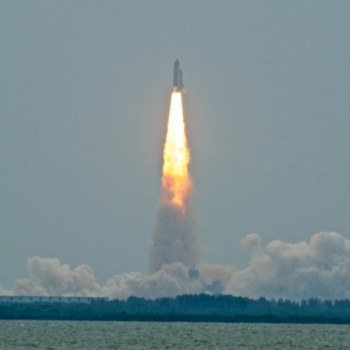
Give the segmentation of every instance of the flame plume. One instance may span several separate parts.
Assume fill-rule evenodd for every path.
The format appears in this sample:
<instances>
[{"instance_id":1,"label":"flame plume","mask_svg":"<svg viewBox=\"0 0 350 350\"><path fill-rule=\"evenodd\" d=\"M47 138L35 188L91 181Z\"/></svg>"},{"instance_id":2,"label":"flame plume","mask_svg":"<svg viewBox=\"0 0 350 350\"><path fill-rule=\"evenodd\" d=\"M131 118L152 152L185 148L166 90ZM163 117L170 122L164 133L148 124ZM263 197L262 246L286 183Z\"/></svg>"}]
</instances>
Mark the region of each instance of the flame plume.
<instances>
[{"instance_id":1,"label":"flame plume","mask_svg":"<svg viewBox=\"0 0 350 350\"><path fill-rule=\"evenodd\" d=\"M157 220L150 251L150 257L149 266L151 273L160 270L163 265L179 262L191 268L195 267L197 255L197 250L195 237L193 233L193 221L192 212L190 204L190 198L192 191L192 183L188 168L190 161L190 153L186 136L182 100L182 92L174 90L172 93L170 107L166 138L163 153L162 186L161 196L157 214Z\"/></svg>"},{"instance_id":2,"label":"flame plume","mask_svg":"<svg viewBox=\"0 0 350 350\"><path fill-rule=\"evenodd\" d=\"M192 186L188 170L188 166L190 161L190 153L185 132L185 127L182 102L182 92L173 92L172 95L168 122L166 139L163 154L162 194L162 200L166 203L170 205L178 206L186 210L186 206Z\"/></svg>"}]
</instances>

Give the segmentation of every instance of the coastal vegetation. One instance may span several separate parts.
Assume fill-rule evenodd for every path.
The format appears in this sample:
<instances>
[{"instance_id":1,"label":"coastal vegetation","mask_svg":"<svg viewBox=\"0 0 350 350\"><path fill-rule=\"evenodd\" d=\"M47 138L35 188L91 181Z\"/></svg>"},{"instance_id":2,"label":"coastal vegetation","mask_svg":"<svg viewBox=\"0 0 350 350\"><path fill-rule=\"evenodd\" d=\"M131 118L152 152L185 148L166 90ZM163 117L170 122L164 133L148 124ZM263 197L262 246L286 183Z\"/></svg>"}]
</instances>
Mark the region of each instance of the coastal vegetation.
<instances>
[{"instance_id":1,"label":"coastal vegetation","mask_svg":"<svg viewBox=\"0 0 350 350\"><path fill-rule=\"evenodd\" d=\"M130 297L126 300L112 300L105 298L76 298L72 300L63 298L33 297L33 301L22 301L17 297L0 299L0 319L60 320L94 320L137 321L179 321L202 322L263 322L286 323L335 323L350 324L350 300L336 300L330 301L317 299L317 298L299 301L283 300L268 300L264 298L255 299L226 295L214 295L201 294L197 295L184 295L173 298L161 298L152 300L136 297Z\"/></svg>"}]
</instances>

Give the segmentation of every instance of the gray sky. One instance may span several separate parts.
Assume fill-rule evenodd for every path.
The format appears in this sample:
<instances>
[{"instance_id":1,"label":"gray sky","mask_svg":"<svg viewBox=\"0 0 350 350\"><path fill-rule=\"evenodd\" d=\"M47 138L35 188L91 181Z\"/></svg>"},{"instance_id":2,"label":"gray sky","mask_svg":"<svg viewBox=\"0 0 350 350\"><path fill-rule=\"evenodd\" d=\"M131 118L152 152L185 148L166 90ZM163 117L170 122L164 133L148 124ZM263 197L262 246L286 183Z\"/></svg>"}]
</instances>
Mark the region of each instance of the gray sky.
<instances>
[{"instance_id":1,"label":"gray sky","mask_svg":"<svg viewBox=\"0 0 350 350\"><path fill-rule=\"evenodd\" d=\"M180 58L186 90L185 107L192 157L192 171L196 190L194 201L198 224L198 234L203 247L202 261L240 266L246 265L248 255L238 243L249 232L258 232L265 243L273 239L295 242L308 239L315 232L335 230L349 238L350 226L350 167L349 162L350 136L350 88L349 1L89 1L0 1L0 283L10 289L16 279L26 275L26 263L29 256L56 257L73 266L83 263L90 264L101 282L118 273L147 270L148 247L155 221L155 211L160 192L161 155L175 58Z\"/></svg>"}]
</instances>

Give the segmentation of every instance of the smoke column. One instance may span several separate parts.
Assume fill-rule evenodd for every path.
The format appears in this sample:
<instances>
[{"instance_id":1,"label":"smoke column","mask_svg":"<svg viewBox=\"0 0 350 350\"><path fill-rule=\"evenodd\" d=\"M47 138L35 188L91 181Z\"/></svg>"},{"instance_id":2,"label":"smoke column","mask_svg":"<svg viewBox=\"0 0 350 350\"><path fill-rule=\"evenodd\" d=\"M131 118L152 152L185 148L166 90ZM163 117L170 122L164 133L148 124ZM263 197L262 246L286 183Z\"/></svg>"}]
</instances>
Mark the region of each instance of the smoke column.
<instances>
[{"instance_id":1,"label":"smoke column","mask_svg":"<svg viewBox=\"0 0 350 350\"><path fill-rule=\"evenodd\" d=\"M163 153L162 185L161 196L157 213L157 220L150 251L149 268L151 272L155 272L161 269L164 264L168 264L179 262L190 268L195 268L197 254L196 241L193 230L193 219L190 202L192 190L192 184L188 168L190 161L190 153L186 136L183 111L182 92L174 89L172 93L171 98L169 117L167 127L167 133Z\"/></svg>"}]
</instances>

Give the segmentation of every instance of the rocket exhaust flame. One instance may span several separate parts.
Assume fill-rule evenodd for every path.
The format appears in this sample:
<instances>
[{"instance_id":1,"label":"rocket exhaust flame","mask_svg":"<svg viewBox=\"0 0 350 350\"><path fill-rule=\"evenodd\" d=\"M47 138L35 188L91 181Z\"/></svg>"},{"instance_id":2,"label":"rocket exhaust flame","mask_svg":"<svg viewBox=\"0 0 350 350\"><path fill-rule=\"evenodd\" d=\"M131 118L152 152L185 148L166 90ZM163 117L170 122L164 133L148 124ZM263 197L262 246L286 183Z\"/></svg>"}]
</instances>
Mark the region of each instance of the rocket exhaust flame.
<instances>
[{"instance_id":1,"label":"rocket exhaust flame","mask_svg":"<svg viewBox=\"0 0 350 350\"><path fill-rule=\"evenodd\" d=\"M166 138L163 153L162 186L161 196L157 214L157 220L150 251L149 267L151 272L159 271L164 264L170 264L176 262L180 262L191 268L195 268L197 253L197 246L193 230L193 219L191 207L190 198L192 191L192 183L188 168L190 161L190 153L186 136L182 98L183 85L182 84L182 73L177 59L174 66L174 87L172 92Z\"/></svg>"},{"instance_id":2,"label":"rocket exhaust flame","mask_svg":"<svg viewBox=\"0 0 350 350\"><path fill-rule=\"evenodd\" d=\"M190 161L190 153L188 147L185 131L185 127L182 103L182 93L174 91L172 94L167 130L167 134L164 148L163 157L162 192L162 201L168 204L178 206L185 210L192 186L188 170L188 166Z\"/></svg>"}]
</instances>

